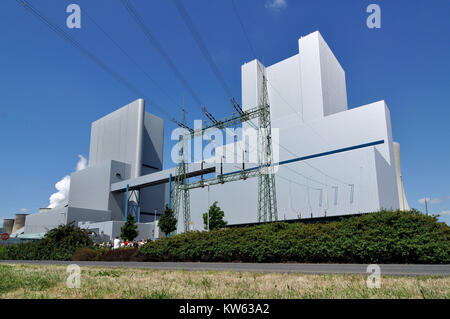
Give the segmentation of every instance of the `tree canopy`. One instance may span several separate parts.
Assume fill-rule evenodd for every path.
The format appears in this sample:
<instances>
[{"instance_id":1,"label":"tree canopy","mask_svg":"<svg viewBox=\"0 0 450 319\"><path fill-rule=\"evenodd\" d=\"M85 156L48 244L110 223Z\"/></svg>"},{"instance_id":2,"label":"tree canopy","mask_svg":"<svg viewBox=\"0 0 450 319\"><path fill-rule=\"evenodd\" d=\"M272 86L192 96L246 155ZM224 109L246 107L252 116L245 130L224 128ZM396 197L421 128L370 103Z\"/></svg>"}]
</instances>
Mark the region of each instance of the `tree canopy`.
<instances>
[{"instance_id":1,"label":"tree canopy","mask_svg":"<svg viewBox=\"0 0 450 319\"><path fill-rule=\"evenodd\" d=\"M125 240L131 241L133 240L138 236L139 232L137 229L138 228L135 217L131 214L127 214L127 219L125 223L121 228L121 238Z\"/></svg>"},{"instance_id":2,"label":"tree canopy","mask_svg":"<svg viewBox=\"0 0 450 319\"><path fill-rule=\"evenodd\" d=\"M165 208L164 212L161 216L158 222L158 227L159 225L160 230L167 234L169 234L176 230L177 226L177 219L174 214L173 210L166 205Z\"/></svg>"},{"instance_id":3,"label":"tree canopy","mask_svg":"<svg viewBox=\"0 0 450 319\"><path fill-rule=\"evenodd\" d=\"M209 229L219 229L224 227L228 224L227 223L224 219L224 212L217 206L218 202L216 201L210 206L209 211ZM208 212L207 212L203 214L204 228L205 230L208 229Z\"/></svg>"}]
</instances>

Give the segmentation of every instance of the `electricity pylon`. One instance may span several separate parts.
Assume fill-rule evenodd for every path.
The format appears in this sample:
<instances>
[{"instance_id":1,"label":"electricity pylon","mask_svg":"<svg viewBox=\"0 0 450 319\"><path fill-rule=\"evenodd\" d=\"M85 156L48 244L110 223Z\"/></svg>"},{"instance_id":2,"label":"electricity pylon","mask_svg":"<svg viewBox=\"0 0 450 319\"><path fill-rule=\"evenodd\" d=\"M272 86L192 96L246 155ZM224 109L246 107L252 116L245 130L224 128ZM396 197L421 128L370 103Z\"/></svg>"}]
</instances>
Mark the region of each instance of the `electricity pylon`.
<instances>
[{"instance_id":1,"label":"electricity pylon","mask_svg":"<svg viewBox=\"0 0 450 319\"><path fill-rule=\"evenodd\" d=\"M184 139L200 135L207 129L212 128L216 128L223 129L241 123L251 121L253 119L258 119L258 165L257 169L245 169L244 162L242 171L233 173L223 174L221 168L221 173L217 177L208 179L208 185L224 184L230 182L254 177L258 177L258 222L274 221L278 221L275 179L273 163L271 122L270 115L270 108L267 89L267 80L265 74L263 74L263 93L260 99L260 105L252 109L243 111L238 104L234 106L237 108L238 113L224 119L218 120L214 118L210 118L211 114L204 109L205 113L212 122L213 123L202 128L193 130L185 125L183 111L183 122L173 121L190 132L180 137ZM177 214L182 196L184 203L184 227L185 231L189 230L190 215L189 206L189 189L202 188L206 185L203 179L199 181L187 183L187 166L184 156L184 142L182 145L181 157L176 171L175 182L174 210ZM232 99L233 104L237 103Z\"/></svg>"},{"instance_id":2,"label":"electricity pylon","mask_svg":"<svg viewBox=\"0 0 450 319\"><path fill-rule=\"evenodd\" d=\"M190 215L190 199L189 188L183 186L187 183L188 166L187 164L186 153L189 154L189 152L185 152L186 148L186 134L180 135L180 136L179 144L181 145L179 153L179 157L174 182L174 189L175 193L173 197L173 208L174 212L177 217L177 228L180 217L180 206L182 201L183 211L183 216L184 230L185 232L189 231ZM185 124L185 111L186 110L182 109L182 119L180 123L177 123L182 127L188 128Z\"/></svg>"},{"instance_id":3,"label":"electricity pylon","mask_svg":"<svg viewBox=\"0 0 450 319\"><path fill-rule=\"evenodd\" d=\"M267 80L263 70L262 96L261 97L260 106L261 110L259 118L259 130L258 139L259 143L258 158L259 173L258 176L258 222L274 221L278 220L276 193L275 179L273 163L271 127L270 110L270 106L268 102Z\"/></svg>"}]
</instances>

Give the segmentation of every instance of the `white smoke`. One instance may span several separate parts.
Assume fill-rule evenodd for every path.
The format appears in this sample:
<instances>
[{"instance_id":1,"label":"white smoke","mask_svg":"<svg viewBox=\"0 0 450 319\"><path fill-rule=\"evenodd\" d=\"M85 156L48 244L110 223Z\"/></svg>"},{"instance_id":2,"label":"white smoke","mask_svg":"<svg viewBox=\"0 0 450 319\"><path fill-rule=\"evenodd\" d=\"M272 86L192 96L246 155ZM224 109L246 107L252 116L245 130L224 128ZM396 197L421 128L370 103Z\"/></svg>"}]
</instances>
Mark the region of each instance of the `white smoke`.
<instances>
[{"instance_id":1,"label":"white smoke","mask_svg":"<svg viewBox=\"0 0 450 319\"><path fill-rule=\"evenodd\" d=\"M84 156L80 155L78 155L79 159L79 161L77 163L76 167L76 171L80 171L86 168L87 166L87 160Z\"/></svg>"},{"instance_id":2,"label":"white smoke","mask_svg":"<svg viewBox=\"0 0 450 319\"><path fill-rule=\"evenodd\" d=\"M50 203L48 207L49 208L61 207L67 204L70 187L70 175L66 175L59 181L55 184L55 188L59 191L52 194L49 200ZM87 160L83 155L78 155L79 159L76 166L76 171L84 170L87 166Z\"/></svg>"},{"instance_id":3,"label":"white smoke","mask_svg":"<svg viewBox=\"0 0 450 319\"><path fill-rule=\"evenodd\" d=\"M48 207L49 208L53 208L61 206L63 206L66 204L69 192L70 184L70 177L71 176L67 175L66 176L55 184L55 188L59 191L57 192L52 194L49 199L50 203Z\"/></svg>"}]
</instances>

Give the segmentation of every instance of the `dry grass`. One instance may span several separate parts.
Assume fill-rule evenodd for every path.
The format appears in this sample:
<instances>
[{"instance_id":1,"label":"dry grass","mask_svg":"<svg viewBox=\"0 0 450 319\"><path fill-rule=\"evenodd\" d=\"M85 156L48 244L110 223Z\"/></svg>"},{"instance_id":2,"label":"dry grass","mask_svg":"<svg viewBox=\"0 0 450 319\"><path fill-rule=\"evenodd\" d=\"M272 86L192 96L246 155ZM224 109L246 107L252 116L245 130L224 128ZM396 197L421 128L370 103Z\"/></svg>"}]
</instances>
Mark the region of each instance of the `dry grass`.
<instances>
[{"instance_id":1,"label":"dry grass","mask_svg":"<svg viewBox=\"0 0 450 319\"><path fill-rule=\"evenodd\" d=\"M66 266L50 265L4 265L0 266L0 298L445 298L450 299L450 277L427 276L415 277L382 277L380 289L369 289L366 285L366 277L359 275L315 275L218 271L186 271L180 270L172 271L124 268L82 267L81 280L81 288L71 289L66 287Z\"/></svg>"}]
</instances>

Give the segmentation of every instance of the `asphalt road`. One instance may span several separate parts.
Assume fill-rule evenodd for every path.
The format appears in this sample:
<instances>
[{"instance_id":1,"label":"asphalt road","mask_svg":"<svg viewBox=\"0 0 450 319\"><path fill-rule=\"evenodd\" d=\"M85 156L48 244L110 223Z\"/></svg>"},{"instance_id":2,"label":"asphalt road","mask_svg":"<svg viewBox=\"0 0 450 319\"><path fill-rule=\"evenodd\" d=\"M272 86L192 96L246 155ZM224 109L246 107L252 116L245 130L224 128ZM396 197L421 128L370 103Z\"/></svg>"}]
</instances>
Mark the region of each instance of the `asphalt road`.
<instances>
[{"instance_id":1,"label":"asphalt road","mask_svg":"<svg viewBox=\"0 0 450 319\"><path fill-rule=\"evenodd\" d=\"M200 270L241 271L248 272L267 272L290 273L315 274L362 274L367 275L367 264L310 264L288 263L212 263L190 262L100 262L80 261L76 262L66 261L10 261L2 260L0 263L19 264L38 264L46 265L53 264L66 265L75 263L81 266L114 267L143 268L165 270L178 270L182 269L191 271ZM381 275L437 275L450 276L450 265L423 265L401 264L380 264Z\"/></svg>"}]
</instances>

